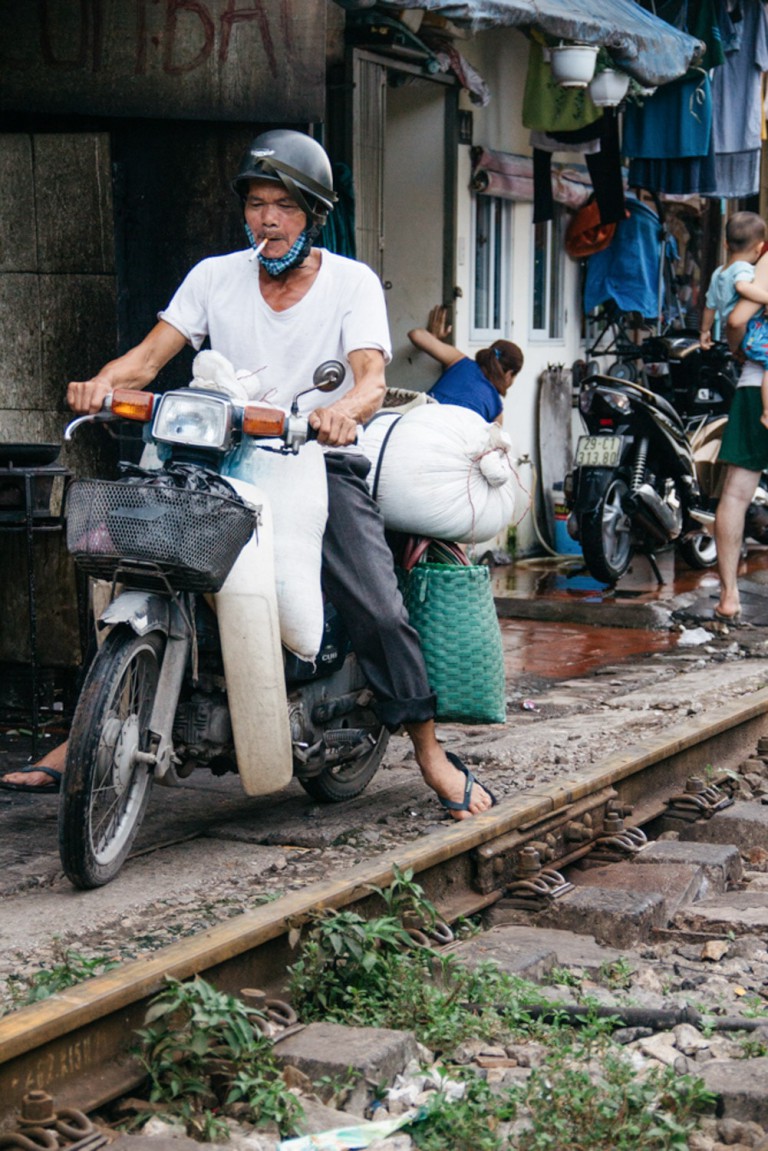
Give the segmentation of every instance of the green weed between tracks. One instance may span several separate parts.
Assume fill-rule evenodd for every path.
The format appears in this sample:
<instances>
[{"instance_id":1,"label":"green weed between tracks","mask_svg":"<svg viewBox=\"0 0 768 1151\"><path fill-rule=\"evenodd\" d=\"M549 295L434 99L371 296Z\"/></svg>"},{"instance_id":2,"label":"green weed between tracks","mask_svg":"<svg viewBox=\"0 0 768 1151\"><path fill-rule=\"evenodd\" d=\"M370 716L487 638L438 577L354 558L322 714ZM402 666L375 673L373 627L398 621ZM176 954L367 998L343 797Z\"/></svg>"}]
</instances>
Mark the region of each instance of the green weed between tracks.
<instances>
[{"instance_id":1,"label":"green weed between tracks","mask_svg":"<svg viewBox=\"0 0 768 1151\"><path fill-rule=\"evenodd\" d=\"M439 921L407 871L386 892L379 891L387 913L368 920L351 911L319 912L293 936L299 955L289 971L289 995L302 1023L321 1020L349 1025L405 1029L436 1054L442 1076L465 1084L461 1099L436 1089L406 1130L420 1151L666 1151L684 1151L700 1112L714 1103L699 1080L655 1067L638 1070L609 1035L616 1021L584 1016L576 1029L564 1018L547 1025L533 1021L526 1008L546 1001L539 987L486 965L471 969L427 946L415 946L400 917L418 913L425 926ZM227 1116L289 1135L300 1129L301 1104L287 1086L268 1040L257 1027L259 1011L197 979L184 984L173 981L153 1001L139 1039L149 1087L148 1113L181 1119L190 1135L206 1140L227 1138ZM461 1045L477 1040L536 1051L528 1076L512 1084L489 1084L477 1068L458 1064ZM317 1082L316 1093L323 1098L323 1083Z\"/></svg>"}]
</instances>

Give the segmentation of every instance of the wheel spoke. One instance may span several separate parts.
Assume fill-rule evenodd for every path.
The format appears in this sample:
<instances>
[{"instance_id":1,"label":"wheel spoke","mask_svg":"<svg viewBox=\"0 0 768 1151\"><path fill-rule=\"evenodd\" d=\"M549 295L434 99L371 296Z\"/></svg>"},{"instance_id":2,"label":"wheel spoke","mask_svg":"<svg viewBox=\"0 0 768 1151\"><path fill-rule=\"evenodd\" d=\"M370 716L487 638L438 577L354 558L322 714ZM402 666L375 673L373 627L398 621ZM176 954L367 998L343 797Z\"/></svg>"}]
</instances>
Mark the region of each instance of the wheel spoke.
<instances>
[{"instance_id":1,"label":"wheel spoke","mask_svg":"<svg viewBox=\"0 0 768 1151\"><path fill-rule=\"evenodd\" d=\"M145 729L151 707L150 681L154 678L150 672L154 662L148 653L140 653L136 659L127 665L116 686L110 724L106 724L99 745L97 760L100 769L92 791L91 816L91 838L96 858L107 858L114 852L114 846L121 838L123 825L133 826L132 811L136 789L144 782L137 779L131 753L132 746L138 747L139 732ZM133 736L127 740L129 747L123 747L123 738L128 730ZM143 766L138 771L147 771Z\"/></svg>"},{"instance_id":2,"label":"wheel spoke","mask_svg":"<svg viewBox=\"0 0 768 1151\"><path fill-rule=\"evenodd\" d=\"M137 760L137 752L147 749L149 721L158 684L161 641L159 636L138 637L126 629L115 630L108 638L89 671L73 721L69 745L64 795L60 811L60 842L65 872L76 885L86 888L106 883L119 871L141 822L153 779L148 768Z\"/></svg>"}]
</instances>

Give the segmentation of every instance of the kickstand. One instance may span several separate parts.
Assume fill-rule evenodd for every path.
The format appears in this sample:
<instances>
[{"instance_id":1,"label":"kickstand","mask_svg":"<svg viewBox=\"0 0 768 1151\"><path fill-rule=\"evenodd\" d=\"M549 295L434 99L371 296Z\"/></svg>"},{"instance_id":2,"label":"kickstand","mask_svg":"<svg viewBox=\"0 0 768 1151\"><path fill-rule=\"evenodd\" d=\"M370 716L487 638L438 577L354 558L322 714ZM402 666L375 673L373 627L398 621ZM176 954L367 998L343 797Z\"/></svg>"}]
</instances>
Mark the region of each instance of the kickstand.
<instances>
[{"instance_id":1,"label":"kickstand","mask_svg":"<svg viewBox=\"0 0 768 1151\"><path fill-rule=\"evenodd\" d=\"M658 585L661 586L665 583L657 563L655 553L653 552L648 552L647 557L653 572L657 580Z\"/></svg>"}]
</instances>

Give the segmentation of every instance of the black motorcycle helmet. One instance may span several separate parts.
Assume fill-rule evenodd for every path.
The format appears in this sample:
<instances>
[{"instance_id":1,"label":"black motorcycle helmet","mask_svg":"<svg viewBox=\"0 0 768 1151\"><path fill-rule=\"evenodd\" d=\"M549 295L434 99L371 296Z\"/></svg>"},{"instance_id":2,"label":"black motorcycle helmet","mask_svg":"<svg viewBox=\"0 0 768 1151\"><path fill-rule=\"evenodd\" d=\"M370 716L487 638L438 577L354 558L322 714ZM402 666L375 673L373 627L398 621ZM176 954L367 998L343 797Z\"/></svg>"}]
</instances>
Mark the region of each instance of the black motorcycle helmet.
<instances>
[{"instance_id":1,"label":"black motorcycle helmet","mask_svg":"<svg viewBox=\"0 0 768 1151\"><path fill-rule=\"evenodd\" d=\"M238 172L231 186L243 203L251 180L270 180L281 184L307 215L308 223L320 228L324 225L338 198L333 189L332 168L327 154L320 144L306 134L294 130L278 129L262 133L254 139L242 158Z\"/></svg>"}]
</instances>

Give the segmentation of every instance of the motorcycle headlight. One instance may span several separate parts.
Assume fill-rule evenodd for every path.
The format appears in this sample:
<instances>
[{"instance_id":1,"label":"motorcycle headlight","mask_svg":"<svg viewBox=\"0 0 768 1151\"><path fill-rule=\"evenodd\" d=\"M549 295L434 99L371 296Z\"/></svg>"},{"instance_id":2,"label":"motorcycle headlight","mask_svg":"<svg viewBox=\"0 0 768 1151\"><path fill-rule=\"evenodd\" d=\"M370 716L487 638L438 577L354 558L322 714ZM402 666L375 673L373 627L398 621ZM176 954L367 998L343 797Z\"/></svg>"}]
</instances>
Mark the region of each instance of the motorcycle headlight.
<instances>
[{"instance_id":1,"label":"motorcycle headlight","mask_svg":"<svg viewBox=\"0 0 768 1151\"><path fill-rule=\"evenodd\" d=\"M225 451L231 446L232 418L232 405L226 397L207 394L196 390L169 392L163 395L154 421L152 434L154 438L164 443L181 444Z\"/></svg>"}]
</instances>

